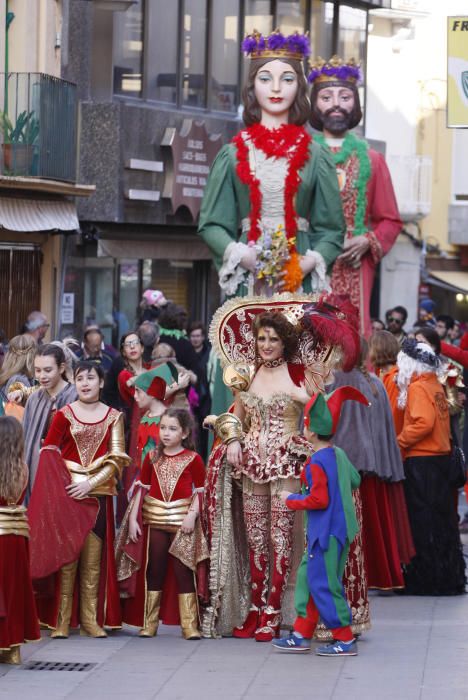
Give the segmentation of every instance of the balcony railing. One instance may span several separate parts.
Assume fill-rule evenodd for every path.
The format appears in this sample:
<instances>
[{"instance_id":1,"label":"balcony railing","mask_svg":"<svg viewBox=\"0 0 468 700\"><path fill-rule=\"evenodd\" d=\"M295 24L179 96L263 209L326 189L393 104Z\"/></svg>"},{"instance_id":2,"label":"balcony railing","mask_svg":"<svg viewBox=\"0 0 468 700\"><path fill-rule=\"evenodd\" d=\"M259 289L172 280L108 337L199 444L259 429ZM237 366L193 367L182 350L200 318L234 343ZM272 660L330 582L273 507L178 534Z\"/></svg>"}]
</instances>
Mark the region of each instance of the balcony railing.
<instances>
[{"instance_id":1,"label":"balcony railing","mask_svg":"<svg viewBox=\"0 0 468 700\"><path fill-rule=\"evenodd\" d=\"M0 171L3 175L35 177L70 182L76 182L76 139L77 125L76 86L64 80L40 73L0 73Z\"/></svg>"}]
</instances>

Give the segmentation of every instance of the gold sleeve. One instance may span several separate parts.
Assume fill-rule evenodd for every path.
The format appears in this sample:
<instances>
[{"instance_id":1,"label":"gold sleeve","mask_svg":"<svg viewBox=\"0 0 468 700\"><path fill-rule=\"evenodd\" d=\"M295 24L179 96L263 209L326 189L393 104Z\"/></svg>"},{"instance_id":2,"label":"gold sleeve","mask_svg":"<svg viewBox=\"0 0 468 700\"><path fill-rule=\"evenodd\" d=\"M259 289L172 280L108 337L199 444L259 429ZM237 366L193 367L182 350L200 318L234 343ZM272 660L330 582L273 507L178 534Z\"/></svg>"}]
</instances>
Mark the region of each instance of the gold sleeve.
<instances>
[{"instance_id":1,"label":"gold sleeve","mask_svg":"<svg viewBox=\"0 0 468 700\"><path fill-rule=\"evenodd\" d=\"M123 414L120 412L118 417L112 426L111 431L109 446L109 452L114 455L118 455L121 454L124 458L128 457L125 452L125 438L124 431Z\"/></svg>"},{"instance_id":2,"label":"gold sleeve","mask_svg":"<svg viewBox=\"0 0 468 700\"><path fill-rule=\"evenodd\" d=\"M109 458L116 466L119 479L123 468L129 465L131 461L130 457L125 453L125 440L123 415L121 412L111 427L111 432L109 444Z\"/></svg>"},{"instance_id":3,"label":"gold sleeve","mask_svg":"<svg viewBox=\"0 0 468 700\"><path fill-rule=\"evenodd\" d=\"M223 413L218 416L215 422L215 431L217 436L224 444L228 444L234 441L242 441L243 437L244 437L242 423L238 417L230 413Z\"/></svg>"},{"instance_id":4,"label":"gold sleeve","mask_svg":"<svg viewBox=\"0 0 468 700\"><path fill-rule=\"evenodd\" d=\"M119 467L113 460L108 460L103 468L99 470L97 474L89 478L88 481L91 486L92 491L93 491L102 484L110 480L114 476L116 471L120 472Z\"/></svg>"}]
</instances>

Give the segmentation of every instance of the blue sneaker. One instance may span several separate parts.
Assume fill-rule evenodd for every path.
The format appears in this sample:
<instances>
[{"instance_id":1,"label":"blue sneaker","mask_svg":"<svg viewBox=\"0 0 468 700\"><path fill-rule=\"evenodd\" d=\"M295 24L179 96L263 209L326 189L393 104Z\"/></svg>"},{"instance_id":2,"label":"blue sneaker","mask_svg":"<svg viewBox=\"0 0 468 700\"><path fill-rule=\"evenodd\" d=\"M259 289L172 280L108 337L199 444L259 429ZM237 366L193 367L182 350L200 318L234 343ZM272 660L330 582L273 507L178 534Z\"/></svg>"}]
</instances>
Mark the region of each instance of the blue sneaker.
<instances>
[{"instance_id":1,"label":"blue sneaker","mask_svg":"<svg viewBox=\"0 0 468 700\"><path fill-rule=\"evenodd\" d=\"M297 653L309 652L311 648L311 641L312 640L297 636L294 632L287 637L275 640L272 643L275 648L282 652Z\"/></svg>"},{"instance_id":2,"label":"blue sneaker","mask_svg":"<svg viewBox=\"0 0 468 700\"><path fill-rule=\"evenodd\" d=\"M335 640L331 643L327 645L319 647L315 650L316 655L323 656L356 656L358 652L357 649L357 644L355 638L351 642L346 642Z\"/></svg>"}]
</instances>

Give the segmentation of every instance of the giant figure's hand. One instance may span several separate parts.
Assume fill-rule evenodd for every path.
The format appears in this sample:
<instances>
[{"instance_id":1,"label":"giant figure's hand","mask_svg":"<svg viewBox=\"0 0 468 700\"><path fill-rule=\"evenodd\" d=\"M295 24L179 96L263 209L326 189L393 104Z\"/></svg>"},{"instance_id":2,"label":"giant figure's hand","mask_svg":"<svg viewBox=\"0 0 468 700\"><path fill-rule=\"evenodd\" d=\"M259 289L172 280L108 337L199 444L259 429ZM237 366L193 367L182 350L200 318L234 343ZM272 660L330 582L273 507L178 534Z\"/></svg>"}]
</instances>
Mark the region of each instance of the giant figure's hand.
<instances>
[{"instance_id":1,"label":"giant figure's hand","mask_svg":"<svg viewBox=\"0 0 468 700\"><path fill-rule=\"evenodd\" d=\"M359 266L362 257L366 254L370 247L370 243L368 239L365 235L360 235L345 240L343 252L337 259L351 266Z\"/></svg>"},{"instance_id":2,"label":"giant figure's hand","mask_svg":"<svg viewBox=\"0 0 468 700\"><path fill-rule=\"evenodd\" d=\"M255 272L255 268L257 256L257 254L254 248L246 245L246 249L241 258L240 263L243 268L250 272Z\"/></svg>"}]
</instances>

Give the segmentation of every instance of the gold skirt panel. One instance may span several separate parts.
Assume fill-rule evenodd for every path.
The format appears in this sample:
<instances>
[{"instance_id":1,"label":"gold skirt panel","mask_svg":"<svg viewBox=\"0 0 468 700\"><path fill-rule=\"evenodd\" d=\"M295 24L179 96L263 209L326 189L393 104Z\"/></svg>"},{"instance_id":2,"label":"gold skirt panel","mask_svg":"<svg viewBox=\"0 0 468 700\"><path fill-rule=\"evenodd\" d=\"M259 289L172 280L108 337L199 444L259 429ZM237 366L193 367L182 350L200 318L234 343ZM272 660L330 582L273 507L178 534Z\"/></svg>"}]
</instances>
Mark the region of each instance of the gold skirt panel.
<instances>
[{"instance_id":1,"label":"gold skirt panel","mask_svg":"<svg viewBox=\"0 0 468 700\"><path fill-rule=\"evenodd\" d=\"M0 506L0 536L5 535L17 535L29 538L29 526L27 518L27 512L24 506L15 506Z\"/></svg>"},{"instance_id":2,"label":"gold skirt panel","mask_svg":"<svg viewBox=\"0 0 468 700\"><path fill-rule=\"evenodd\" d=\"M163 501L147 495L144 498L142 508L142 516L144 524L169 532L176 532L181 525L188 511L193 498L180 499L170 502Z\"/></svg>"}]
</instances>

